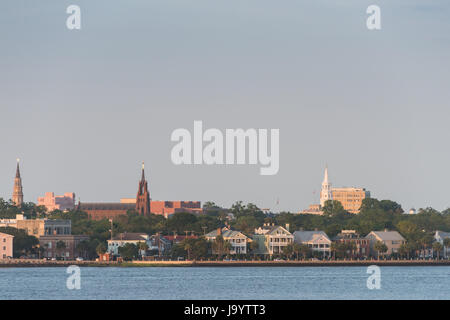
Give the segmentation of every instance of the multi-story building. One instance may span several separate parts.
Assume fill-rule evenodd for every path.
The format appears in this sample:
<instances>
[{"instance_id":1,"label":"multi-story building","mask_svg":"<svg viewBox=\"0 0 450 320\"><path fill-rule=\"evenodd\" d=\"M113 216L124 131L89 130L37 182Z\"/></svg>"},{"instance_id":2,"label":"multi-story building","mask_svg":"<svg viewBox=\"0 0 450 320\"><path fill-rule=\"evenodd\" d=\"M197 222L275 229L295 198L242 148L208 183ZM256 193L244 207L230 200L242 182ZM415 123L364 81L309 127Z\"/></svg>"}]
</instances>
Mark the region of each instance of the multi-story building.
<instances>
[{"instance_id":1,"label":"multi-story building","mask_svg":"<svg viewBox=\"0 0 450 320\"><path fill-rule=\"evenodd\" d=\"M148 250L151 254L159 256L163 256L168 255L172 246L170 241L163 236L162 237L159 233L154 235L150 236L149 241L150 244Z\"/></svg>"},{"instance_id":2,"label":"multi-story building","mask_svg":"<svg viewBox=\"0 0 450 320\"><path fill-rule=\"evenodd\" d=\"M107 251L111 254L118 255L119 253L119 248L124 246L127 244L133 244L137 246L141 243L146 243L149 248L153 245L150 240L150 236L144 233L130 233L124 232L126 233L121 233L112 239L107 241L108 245ZM145 254L143 251L141 254Z\"/></svg>"},{"instance_id":3,"label":"multi-story building","mask_svg":"<svg viewBox=\"0 0 450 320\"><path fill-rule=\"evenodd\" d=\"M373 256L377 253L375 247L374 249L375 244L379 241L385 244L387 248L386 254L391 255L389 254L397 253L399 249L406 241L397 231L389 231L386 229L383 231L373 231L369 233L366 237L370 242L370 249Z\"/></svg>"},{"instance_id":4,"label":"multi-story building","mask_svg":"<svg viewBox=\"0 0 450 320\"><path fill-rule=\"evenodd\" d=\"M239 231L232 230L226 227L223 228L219 228L205 235L205 238L209 241L215 241L218 236L222 236L225 241L231 244L230 254L234 255L235 254L247 254L247 245L251 240L241 232ZM213 255L217 253L213 250Z\"/></svg>"},{"instance_id":5,"label":"multi-story building","mask_svg":"<svg viewBox=\"0 0 450 320\"><path fill-rule=\"evenodd\" d=\"M10 258L14 257L13 256L13 240L14 236L8 234L2 233L0 233L0 260Z\"/></svg>"},{"instance_id":6,"label":"multi-story building","mask_svg":"<svg viewBox=\"0 0 450 320\"><path fill-rule=\"evenodd\" d=\"M365 198L370 198L370 192L363 188L356 188L352 187L348 188L332 188L329 181L328 172L328 168L325 169L324 179L320 196L320 204L322 208L327 200L335 200L340 202L345 210L351 213L355 214L359 213L362 202Z\"/></svg>"},{"instance_id":7,"label":"multi-story building","mask_svg":"<svg viewBox=\"0 0 450 320\"><path fill-rule=\"evenodd\" d=\"M345 210L351 213L355 214L359 213L362 202L365 198L370 198L370 192L363 188L332 188L332 199L340 202Z\"/></svg>"},{"instance_id":8,"label":"multi-story building","mask_svg":"<svg viewBox=\"0 0 450 320\"><path fill-rule=\"evenodd\" d=\"M370 254L370 240L366 238L362 237L354 230L343 230L332 240L336 242L347 243L353 243L355 248L353 253L352 253L355 258L359 258L366 257Z\"/></svg>"},{"instance_id":9,"label":"multi-story building","mask_svg":"<svg viewBox=\"0 0 450 320\"><path fill-rule=\"evenodd\" d=\"M324 231L295 231L293 234L294 238L294 242L298 244L302 244L306 245L310 248L312 252L316 252L320 253L325 257L330 255L331 241L327 235Z\"/></svg>"},{"instance_id":10,"label":"multi-story building","mask_svg":"<svg viewBox=\"0 0 450 320\"><path fill-rule=\"evenodd\" d=\"M44 249L44 257L50 259L55 258L59 258L65 260L73 260L79 257L85 258L86 252L80 249L78 245L83 241L88 241L90 236L82 235L58 234L60 235L46 235L39 238L40 247Z\"/></svg>"},{"instance_id":11,"label":"multi-story building","mask_svg":"<svg viewBox=\"0 0 450 320\"><path fill-rule=\"evenodd\" d=\"M38 238L42 236L49 235L71 235L71 220L51 219L26 219L21 213L20 215L16 215L16 219L4 219L0 220L0 227L11 227L25 230L28 235L34 236Z\"/></svg>"},{"instance_id":12,"label":"multi-story building","mask_svg":"<svg viewBox=\"0 0 450 320\"><path fill-rule=\"evenodd\" d=\"M44 197L38 197L38 206L45 206L48 212L56 210L66 211L67 210L71 210L75 208L75 193L66 193L62 196L57 196L52 192L46 192Z\"/></svg>"},{"instance_id":13,"label":"multi-story building","mask_svg":"<svg viewBox=\"0 0 450 320\"><path fill-rule=\"evenodd\" d=\"M274 224L265 223L262 227L255 229L255 234L253 235L253 239L257 244L256 254L271 255L282 254L284 248L293 243L294 237L289 231L289 225L286 225L286 228L281 227Z\"/></svg>"}]
</instances>

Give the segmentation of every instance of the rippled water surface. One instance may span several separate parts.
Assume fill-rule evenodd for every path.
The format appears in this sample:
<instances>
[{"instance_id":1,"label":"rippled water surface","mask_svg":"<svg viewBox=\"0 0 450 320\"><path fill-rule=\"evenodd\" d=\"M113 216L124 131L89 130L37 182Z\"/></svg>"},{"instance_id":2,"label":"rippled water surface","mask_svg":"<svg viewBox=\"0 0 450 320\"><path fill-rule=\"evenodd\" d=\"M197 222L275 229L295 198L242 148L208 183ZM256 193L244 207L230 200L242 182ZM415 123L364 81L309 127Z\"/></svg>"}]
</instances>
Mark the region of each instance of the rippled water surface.
<instances>
[{"instance_id":1,"label":"rippled water surface","mask_svg":"<svg viewBox=\"0 0 450 320\"><path fill-rule=\"evenodd\" d=\"M81 290L69 290L66 285L67 279L70 275L66 273L66 268L0 268L0 299L181 299L353 299L450 299L450 266L433 266L431 267L381 267L381 290L368 290L366 283L369 276L366 267L185 267L148 267L127 268L107 267L98 268L92 267L81 267Z\"/></svg>"}]
</instances>

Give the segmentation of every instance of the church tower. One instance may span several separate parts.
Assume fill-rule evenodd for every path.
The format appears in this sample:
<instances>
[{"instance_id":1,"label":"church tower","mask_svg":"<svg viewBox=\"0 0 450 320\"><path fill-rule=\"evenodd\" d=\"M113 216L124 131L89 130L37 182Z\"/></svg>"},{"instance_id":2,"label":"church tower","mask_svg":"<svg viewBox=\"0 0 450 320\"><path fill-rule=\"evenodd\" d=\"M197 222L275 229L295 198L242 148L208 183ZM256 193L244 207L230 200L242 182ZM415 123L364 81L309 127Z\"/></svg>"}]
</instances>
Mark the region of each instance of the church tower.
<instances>
[{"instance_id":1,"label":"church tower","mask_svg":"<svg viewBox=\"0 0 450 320\"><path fill-rule=\"evenodd\" d=\"M150 215L150 197L148 189L148 184L146 180L145 179L144 167L144 163L142 163L142 175L141 179L139 183L139 187L136 200L136 211L141 215L147 216Z\"/></svg>"},{"instance_id":2,"label":"church tower","mask_svg":"<svg viewBox=\"0 0 450 320\"><path fill-rule=\"evenodd\" d=\"M320 204L322 208L327 200L332 200L332 196L331 183L329 182L328 173L328 167L325 168L324 179L322 183L322 187L320 195Z\"/></svg>"},{"instance_id":3,"label":"church tower","mask_svg":"<svg viewBox=\"0 0 450 320\"><path fill-rule=\"evenodd\" d=\"M12 198L13 203L18 207L21 207L23 203L23 193L22 182L20 174L19 159L17 159L16 177L15 178L13 193Z\"/></svg>"}]
</instances>

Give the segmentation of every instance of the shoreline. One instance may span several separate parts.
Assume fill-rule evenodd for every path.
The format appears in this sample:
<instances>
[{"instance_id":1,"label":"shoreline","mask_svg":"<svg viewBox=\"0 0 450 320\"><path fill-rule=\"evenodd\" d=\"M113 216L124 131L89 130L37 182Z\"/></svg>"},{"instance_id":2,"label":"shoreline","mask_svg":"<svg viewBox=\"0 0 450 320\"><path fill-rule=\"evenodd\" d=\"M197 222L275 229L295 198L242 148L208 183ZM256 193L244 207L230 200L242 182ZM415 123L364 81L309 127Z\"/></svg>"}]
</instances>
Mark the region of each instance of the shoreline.
<instances>
[{"instance_id":1,"label":"shoreline","mask_svg":"<svg viewBox=\"0 0 450 320\"><path fill-rule=\"evenodd\" d=\"M236 261L137 261L123 262L119 263L114 261L110 262L86 261L53 261L31 260L21 260L18 259L14 260L0 261L0 268L40 267L65 267L75 265L82 267L119 267L123 268L130 267L341 267L345 266L350 267L357 267L374 265L381 266L450 266L450 260L365 260L361 261L355 260L329 261Z\"/></svg>"}]
</instances>

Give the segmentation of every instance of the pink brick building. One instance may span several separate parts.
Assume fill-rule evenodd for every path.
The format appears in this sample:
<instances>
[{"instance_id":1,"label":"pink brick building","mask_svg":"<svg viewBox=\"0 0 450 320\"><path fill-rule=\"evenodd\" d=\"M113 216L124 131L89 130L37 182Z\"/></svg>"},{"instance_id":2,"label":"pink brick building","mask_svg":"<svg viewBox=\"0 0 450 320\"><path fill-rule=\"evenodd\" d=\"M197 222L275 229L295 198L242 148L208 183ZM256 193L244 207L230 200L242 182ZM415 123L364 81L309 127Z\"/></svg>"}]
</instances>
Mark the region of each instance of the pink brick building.
<instances>
[{"instance_id":1,"label":"pink brick building","mask_svg":"<svg viewBox=\"0 0 450 320\"><path fill-rule=\"evenodd\" d=\"M75 193L66 193L62 196L55 196L53 192L47 192L44 197L38 197L38 205L46 207L48 212L55 210L61 210L61 211L74 209L75 205Z\"/></svg>"},{"instance_id":2,"label":"pink brick building","mask_svg":"<svg viewBox=\"0 0 450 320\"><path fill-rule=\"evenodd\" d=\"M9 257L13 258L13 240L14 236L8 234L2 233L0 233L0 260L5 259Z\"/></svg>"}]
</instances>

